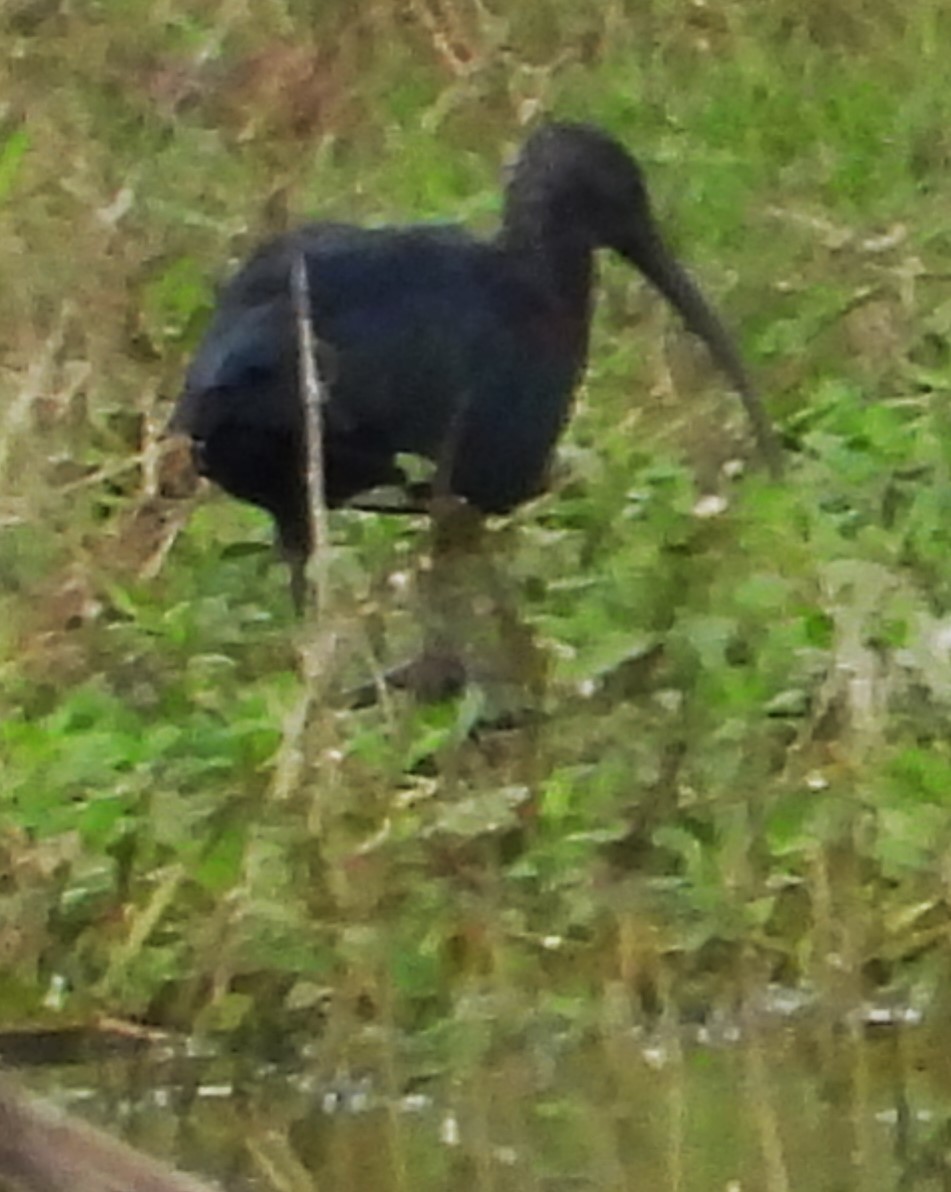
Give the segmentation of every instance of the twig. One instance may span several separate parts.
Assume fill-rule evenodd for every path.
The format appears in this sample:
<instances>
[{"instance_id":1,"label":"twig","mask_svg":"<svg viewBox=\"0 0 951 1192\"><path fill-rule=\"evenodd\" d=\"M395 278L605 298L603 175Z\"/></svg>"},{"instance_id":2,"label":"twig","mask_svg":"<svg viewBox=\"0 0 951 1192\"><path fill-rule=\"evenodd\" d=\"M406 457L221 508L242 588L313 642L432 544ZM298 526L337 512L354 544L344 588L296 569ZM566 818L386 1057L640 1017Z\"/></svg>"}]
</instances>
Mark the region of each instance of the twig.
<instances>
[{"instance_id":1,"label":"twig","mask_svg":"<svg viewBox=\"0 0 951 1192\"><path fill-rule=\"evenodd\" d=\"M330 551L325 492L322 416L325 392L317 361L317 341L312 322L309 283L303 253L298 253L292 265L291 288L298 343L298 374L304 426L307 498L310 541L315 560L309 577L304 574L305 561L301 561L301 573L295 577L292 564L292 585L300 588L294 598L304 598L318 619L327 607L327 572Z\"/></svg>"},{"instance_id":2,"label":"twig","mask_svg":"<svg viewBox=\"0 0 951 1192\"><path fill-rule=\"evenodd\" d=\"M303 254L298 253L291 266L291 296L297 331L299 361L298 374L304 429L308 524L308 538L313 559L308 570L306 557L289 560L292 570L292 594L299 610L308 610L313 620L302 638L299 652L303 683L302 693L283 721L281 744L275 762L269 796L278 802L288 799L299 787L311 759L306 739L312 711L324 692L337 644L337 632L327 621L329 586L330 547L325 494L322 414L325 391L317 363L318 342L312 323L309 286Z\"/></svg>"}]
</instances>

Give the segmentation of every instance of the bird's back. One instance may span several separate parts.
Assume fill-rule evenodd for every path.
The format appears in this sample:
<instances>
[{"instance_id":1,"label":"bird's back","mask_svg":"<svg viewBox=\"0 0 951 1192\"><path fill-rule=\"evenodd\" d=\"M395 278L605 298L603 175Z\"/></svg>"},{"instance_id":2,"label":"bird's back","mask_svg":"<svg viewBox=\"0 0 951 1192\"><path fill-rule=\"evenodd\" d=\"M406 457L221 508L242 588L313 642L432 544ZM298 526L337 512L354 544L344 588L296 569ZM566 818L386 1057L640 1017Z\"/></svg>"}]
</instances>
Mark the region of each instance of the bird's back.
<instances>
[{"instance_id":1,"label":"bird's back","mask_svg":"<svg viewBox=\"0 0 951 1192\"><path fill-rule=\"evenodd\" d=\"M449 434L453 435L452 489L487 511L504 511L536 492L542 483L550 451L566 417L571 391L583 361L586 319L571 318L533 273L530 264L453 226L364 229L345 224L310 224L269 243L253 256L222 292L215 318L190 370L186 391L194 393L196 416L203 406L205 421L240 419L264 429L283 428L299 435L300 417L296 383L296 334L288 295L291 263L302 252L307 265L315 332L327 349L321 359L330 394L325 417L331 466L335 444L341 455L363 445L382 458L403 452L438 458Z\"/></svg>"}]
</instances>

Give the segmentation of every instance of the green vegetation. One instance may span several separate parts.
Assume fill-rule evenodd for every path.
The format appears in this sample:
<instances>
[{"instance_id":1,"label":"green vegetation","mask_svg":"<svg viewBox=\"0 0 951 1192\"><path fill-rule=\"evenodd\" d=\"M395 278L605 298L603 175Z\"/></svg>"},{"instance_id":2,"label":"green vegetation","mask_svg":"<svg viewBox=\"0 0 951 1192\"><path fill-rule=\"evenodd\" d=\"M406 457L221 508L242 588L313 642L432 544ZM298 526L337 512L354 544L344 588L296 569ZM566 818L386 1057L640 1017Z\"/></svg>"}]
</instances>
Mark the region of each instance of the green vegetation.
<instances>
[{"instance_id":1,"label":"green vegetation","mask_svg":"<svg viewBox=\"0 0 951 1192\"><path fill-rule=\"evenodd\" d=\"M3 600L0 754L0 1021L82 1021L97 1013L225 1036L261 1055L322 1035L334 1064L452 1062L465 1071L534 1030L605 1033L685 1012L735 1008L764 981L807 987L828 1024L873 993L941 1004L948 965L951 830L951 95L945 79L951 12L940 0L572 4L562 0L316 6L284 0L252 5L21 0L0 16L11 52L0 67L0 590ZM158 435L221 275L258 238L304 214L376 221L456 217L491 228L502 160L538 110L597 121L618 135L644 164L662 223L734 327L790 449L784 485L731 463L745 454L738 405L645 285L606 261L591 362L553 491L496 532L494 546L544 665L537 725L469 735L492 691L423 710L398 697L358 713L334 707L333 693L407 656L421 635L414 583L429 546L425 527L355 514L334 515L329 615L316 630L296 627L263 517L211 493L190 513L161 462ZM508 626L496 608L491 649L509 655Z\"/></svg>"}]
</instances>

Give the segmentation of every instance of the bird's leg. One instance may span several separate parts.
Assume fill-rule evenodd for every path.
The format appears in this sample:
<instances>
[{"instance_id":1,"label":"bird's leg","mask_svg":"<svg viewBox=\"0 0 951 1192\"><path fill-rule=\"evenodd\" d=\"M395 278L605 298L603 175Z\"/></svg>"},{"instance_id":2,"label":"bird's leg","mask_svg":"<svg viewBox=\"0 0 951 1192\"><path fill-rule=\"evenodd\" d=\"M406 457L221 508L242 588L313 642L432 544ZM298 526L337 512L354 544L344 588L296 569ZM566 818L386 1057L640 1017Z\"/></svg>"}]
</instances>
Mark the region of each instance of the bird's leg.
<instances>
[{"instance_id":1,"label":"bird's leg","mask_svg":"<svg viewBox=\"0 0 951 1192\"><path fill-rule=\"evenodd\" d=\"M295 614L301 618L305 612L309 598L307 568L311 550L310 526L308 520L293 512L293 514L275 517L275 550L281 561L287 565L289 573L289 590Z\"/></svg>"},{"instance_id":2,"label":"bird's leg","mask_svg":"<svg viewBox=\"0 0 951 1192\"><path fill-rule=\"evenodd\" d=\"M418 576L418 604L422 626L423 645L420 655L345 693L344 706L356 709L372 706L379 700L381 686L409 692L418 702L437 702L459 695L471 681L477 680L487 695L487 710L479 722L500 727L523 727L533 722L544 693L546 662L532 631L519 614L516 591L485 532L483 515L459 498L442 497L431 502L432 526L430 551L420 564Z\"/></svg>"},{"instance_id":3,"label":"bird's leg","mask_svg":"<svg viewBox=\"0 0 951 1192\"><path fill-rule=\"evenodd\" d=\"M486 533L483 515L457 498L435 498L433 504L433 532L430 558L420 580L424 630L423 662L433 659L431 669L451 667L469 682L478 681L489 701L489 720L522 723L526 709L540 704L544 694L547 659L536 643L534 632L519 613L517 589L497 555L500 535Z\"/></svg>"},{"instance_id":4,"label":"bird's leg","mask_svg":"<svg viewBox=\"0 0 951 1192\"><path fill-rule=\"evenodd\" d=\"M438 453L428 504L432 527L429 569L421 575L424 644L422 656L413 664L419 698L425 698L427 692L452 691L457 694L465 688L468 678L458 625L467 619L460 606L468 604L471 613L472 589L466 566L482 546L484 518L475 508L452 493L452 475L469 401L467 392L456 406Z\"/></svg>"},{"instance_id":5,"label":"bird's leg","mask_svg":"<svg viewBox=\"0 0 951 1192\"><path fill-rule=\"evenodd\" d=\"M539 647L534 630L520 614L516 587L508 570L498 565L498 559L492 551L486 551L486 586L491 598L502 651L507 661L512 679L520 691L527 691L535 703L540 704L544 695L547 677L547 657Z\"/></svg>"},{"instance_id":6,"label":"bird's leg","mask_svg":"<svg viewBox=\"0 0 951 1192\"><path fill-rule=\"evenodd\" d=\"M418 571L419 604L423 629L422 654L382 675L385 686L411 692L420 702L436 702L462 693L473 674L482 673L493 687L495 666L485 661L503 652L508 662L506 678L519 692L527 685L534 694L539 692L540 657L530 632L517 615L509 587L503 581L486 544L483 513L452 492L452 475L468 403L459 402L438 454L432 484L408 487L406 505L385 507L388 512L428 512L431 519L430 552ZM356 709L372 705L379 697L378 683L367 683L348 693L347 705ZM359 508L366 510L370 505L361 501Z\"/></svg>"},{"instance_id":7,"label":"bird's leg","mask_svg":"<svg viewBox=\"0 0 951 1192\"><path fill-rule=\"evenodd\" d=\"M419 574L420 607L423 630L423 647L420 656L388 673L385 680L395 688L410 690L420 702L436 702L460 694L467 684L467 671L462 644L467 635L461 628L471 619L473 587L470 564L480 541L483 520L480 513L459 498L447 495L433 497L429 504L431 519L431 545L428 557L423 560Z\"/></svg>"},{"instance_id":8,"label":"bird's leg","mask_svg":"<svg viewBox=\"0 0 951 1192\"><path fill-rule=\"evenodd\" d=\"M439 509L434 517L433 541L428 570L420 574L420 601L424 619L424 650L413 671L413 678L423 683L421 694L438 691L434 677L444 684L451 675L460 688L472 685L478 690L479 715L474 730L518 730L511 744L512 773L517 784L531 791L538 789L541 752L539 742L548 658L539 648L531 625L520 615L518 589L506 566L510 545L503 534L486 532L482 515L458 500L453 507Z\"/></svg>"},{"instance_id":9,"label":"bird's leg","mask_svg":"<svg viewBox=\"0 0 951 1192\"><path fill-rule=\"evenodd\" d=\"M418 584L423 638L422 651L418 656L386 672L381 679L387 687L408 691L421 703L438 702L461 694L467 683L466 653L470 653L478 609L478 576L472 572L481 552L483 518L479 512L458 497L433 497L427 507L432 519L430 552L420 565ZM345 697L346 707L363 708L378 702L379 690L378 682L367 682L348 692Z\"/></svg>"},{"instance_id":10,"label":"bird's leg","mask_svg":"<svg viewBox=\"0 0 951 1192\"><path fill-rule=\"evenodd\" d=\"M286 560L289 570L289 588L292 602L295 613L298 617L303 616L306 608L307 598L307 579L306 575L307 555L297 552L286 555Z\"/></svg>"}]
</instances>

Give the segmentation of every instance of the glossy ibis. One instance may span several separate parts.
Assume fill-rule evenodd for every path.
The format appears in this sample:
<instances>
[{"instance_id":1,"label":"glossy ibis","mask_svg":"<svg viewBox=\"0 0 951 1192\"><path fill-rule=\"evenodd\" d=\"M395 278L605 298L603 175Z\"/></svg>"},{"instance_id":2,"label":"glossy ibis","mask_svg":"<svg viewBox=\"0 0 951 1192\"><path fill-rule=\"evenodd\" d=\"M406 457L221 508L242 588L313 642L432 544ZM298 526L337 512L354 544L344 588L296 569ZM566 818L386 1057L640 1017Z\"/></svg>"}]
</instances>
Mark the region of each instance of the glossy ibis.
<instances>
[{"instance_id":1,"label":"glossy ibis","mask_svg":"<svg viewBox=\"0 0 951 1192\"><path fill-rule=\"evenodd\" d=\"M223 290L211 323L192 363L170 427L191 437L199 470L230 493L272 513L285 556L299 567L311 548L304 468L303 423L297 373L297 333L290 295L291 266L301 254L306 264L313 325L321 345L319 364L329 392L323 412L325 490L328 506L339 506L378 486L405 484L395 456L403 452L444 461L447 488L485 514L502 514L544 490L552 451L570 412L572 395L586 364L592 304L593 258L596 249L610 248L642 272L702 340L743 400L768 466L777 475L781 458L768 421L732 341L714 311L666 246L654 221L640 168L618 141L589 125L550 122L534 130L523 146L508 181L500 230L489 240L477 239L458 226L424 225L370 228L327 222L304 225L263 245Z\"/></svg>"}]
</instances>

